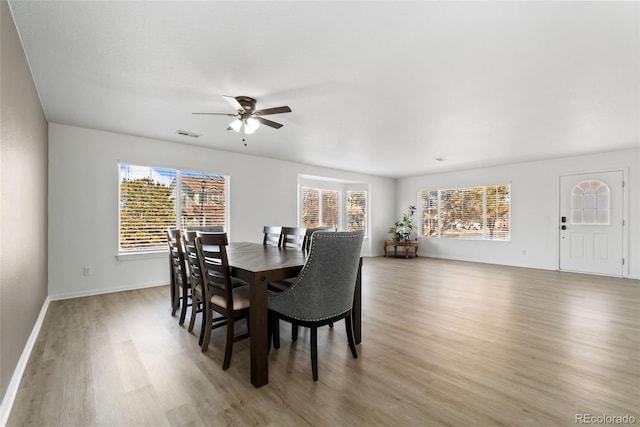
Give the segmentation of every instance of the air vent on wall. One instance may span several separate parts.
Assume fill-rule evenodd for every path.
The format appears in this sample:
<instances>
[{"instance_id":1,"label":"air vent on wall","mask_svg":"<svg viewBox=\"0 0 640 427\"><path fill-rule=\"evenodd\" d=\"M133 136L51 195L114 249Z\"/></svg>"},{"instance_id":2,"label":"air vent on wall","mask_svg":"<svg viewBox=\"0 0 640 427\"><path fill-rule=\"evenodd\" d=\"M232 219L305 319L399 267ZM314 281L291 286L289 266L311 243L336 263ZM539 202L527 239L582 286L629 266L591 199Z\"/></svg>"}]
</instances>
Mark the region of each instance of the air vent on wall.
<instances>
[{"instance_id":1,"label":"air vent on wall","mask_svg":"<svg viewBox=\"0 0 640 427\"><path fill-rule=\"evenodd\" d=\"M177 130L176 133L183 136L189 136L187 137L197 138L201 136L201 134L199 134L183 130Z\"/></svg>"}]
</instances>

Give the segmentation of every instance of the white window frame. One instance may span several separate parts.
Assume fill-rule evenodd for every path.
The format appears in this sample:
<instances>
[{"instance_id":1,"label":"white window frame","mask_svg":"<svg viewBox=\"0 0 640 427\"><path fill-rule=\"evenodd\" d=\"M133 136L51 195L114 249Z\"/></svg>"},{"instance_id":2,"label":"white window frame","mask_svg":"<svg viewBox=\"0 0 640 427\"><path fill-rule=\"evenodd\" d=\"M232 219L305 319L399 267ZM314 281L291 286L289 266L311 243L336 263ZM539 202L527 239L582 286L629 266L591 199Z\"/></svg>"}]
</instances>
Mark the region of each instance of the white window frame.
<instances>
[{"instance_id":1,"label":"white window frame","mask_svg":"<svg viewBox=\"0 0 640 427\"><path fill-rule=\"evenodd\" d=\"M168 246L161 248L159 244L157 248L149 249L131 250L123 251L121 248L121 216L121 191L120 189L122 178L120 171L121 165L125 165L153 169L166 169L175 171L176 175L176 179L179 185L183 172L196 173L206 175L214 175L224 177L225 186L224 191L225 202L224 223L224 229L229 231L230 193L230 178L228 175L209 171L197 171L185 168L179 169L173 167L145 164L138 162L119 161L117 164L117 186L118 196L117 243L116 258L119 260L131 260L153 258L165 256L168 251ZM176 211L176 220L175 227L180 228L182 221L182 206L183 204L182 195L178 193L175 198L174 207Z\"/></svg>"},{"instance_id":2,"label":"white window frame","mask_svg":"<svg viewBox=\"0 0 640 427\"><path fill-rule=\"evenodd\" d=\"M511 214L512 210L510 201L511 197L511 184L496 184L498 185L478 186L473 186L447 189L431 190L421 190L418 195L420 210L420 237L427 238L457 239L464 240L470 240L495 241L502 242L511 241L512 224L511 223ZM446 192L470 190L474 188L483 188L482 203L482 215L481 234L471 235L466 236L458 237L447 236L443 231L442 216L442 193ZM487 189L495 187L509 187L509 213L507 221L509 226L508 237L504 238L497 238L491 235L489 231L487 212ZM437 224L436 233L432 235L424 234L425 223L424 218L424 207L422 194L437 192L437 200L436 204L437 210Z\"/></svg>"},{"instance_id":3,"label":"white window frame","mask_svg":"<svg viewBox=\"0 0 640 427\"><path fill-rule=\"evenodd\" d=\"M343 180L334 178L305 175L298 175L298 225L302 227L303 197L303 187L335 191L339 192L338 221L338 230L346 230L348 218L347 208L348 206L348 195L349 191L364 191L366 195L366 215L364 235L366 240L371 222L370 205L370 186L366 183Z\"/></svg>"}]
</instances>

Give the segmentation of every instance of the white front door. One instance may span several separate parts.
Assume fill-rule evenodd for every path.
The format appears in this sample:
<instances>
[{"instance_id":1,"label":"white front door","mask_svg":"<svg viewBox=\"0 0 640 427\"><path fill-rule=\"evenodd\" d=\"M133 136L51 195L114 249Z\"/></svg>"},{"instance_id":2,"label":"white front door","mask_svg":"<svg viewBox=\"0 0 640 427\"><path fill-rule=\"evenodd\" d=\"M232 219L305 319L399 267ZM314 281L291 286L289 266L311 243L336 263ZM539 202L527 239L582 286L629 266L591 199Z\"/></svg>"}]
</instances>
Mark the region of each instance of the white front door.
<instances>
[{"instance_id":1,"label":"white front door","mask_svg":"<svg viewBox=\"0 0 640 427\"><path fill-rule=\"evenodd\" d=\"M560 182L560 269L567 271L615 276L623 276L623 171L608 172L561 176Z\"/></svg>"}]
</instances>

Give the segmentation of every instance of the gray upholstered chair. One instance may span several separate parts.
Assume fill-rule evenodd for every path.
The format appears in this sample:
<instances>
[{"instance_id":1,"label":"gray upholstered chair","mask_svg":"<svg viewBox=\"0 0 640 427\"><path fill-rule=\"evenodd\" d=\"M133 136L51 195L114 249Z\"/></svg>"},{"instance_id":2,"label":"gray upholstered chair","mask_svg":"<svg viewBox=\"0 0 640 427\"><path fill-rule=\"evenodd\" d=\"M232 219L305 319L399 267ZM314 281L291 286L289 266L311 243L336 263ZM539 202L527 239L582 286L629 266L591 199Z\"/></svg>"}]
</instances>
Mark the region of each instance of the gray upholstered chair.
<instances>
[{"instance_id":1,"label":"gray upholstered chair","mask_svg":"<svg viewBox=\"0 0 640 427\"><path fill-rule=\"evenodd\" d=\"M321 227L306 228L305 234L302 245L302 249L308 253L310 248L312 238L314 232L319 231L331 231L335 232L337 230L335 228L326 226L319 226ZM277 281L273 281L268 283L269 290L276 292L281 292L289 288L296 278L289 278ZM293 331L296 331L295 327Z\"/></svg>"},{"instance_id":2,"label":"gray upholstered chair","mask_svg":"<svg viewBox=\"0 0 640 427\"><path fill-rule=\"evenodd\" d=\"M288 289L280 293L270 293L268 302L269 316L269 345L273 339L274 348L279 348L279 319L285 320L295 326L310 327L311 335L311 357L313 380L318 381L317 353L317 328L344 319L348 341L353 357L358 358L354 340L351 315L353 304L355 287L359 264L363 235L362 231L350 232L328 232L318 231L314 235L306 263L297 278Z\"/></svg>"},{"instance_id":3,"label":"gray upholstered chair","mask_svg":"<svg viewBox=\"0 0 640 427\"><path fill-rule=\"evenodd\" d=\"M307 228L306 227L306 231L303 246L304 250L308 252L310 248L313 233L317 231L336 231L338 230L334 227L324 226L317 226L319 227Z\"/></svg>"},{"instance_id":4,"label":"gray upholstered chair","mask_svg":"<svg viewBox=\"0 0 640 427\"><path fill-rule=\"evenodd\" d=\"M305 246L307 229L303 227L281 227L281 233L279 237L279 241L278 246L284 249L294 249L305 250ZM280 292L288 288L291 284L294 277L285 280L274 282L269 282L268 287L270 291Z\"/></svg>"},{"instance_id":5,"label":"gray upholstered chair","mask_svg":"<svg viewBox=\"0 0 640 427\"><path fill-rule=\"evenodd\" d=\"M202 352L207 351L212 329L226 325L227 332L226 337L225 354L223 364L223 370L227 370L230 365L233 343L241 339L249 337L248 322L250 305L249 300L249 286L245 283L241 286L232 280L230 268L227 258L226 249L228 242L226 233L211 233L197 232L195 243L197 255L200 263L200 271L202 279L202 295L204 318L203 328L204 334L202 345ZM247 332L238 336L235 335L235 321L240 319L247 319ZM214 317L214 312L220 314L225 320L221 323L216 323L218 319Z\"/></svg>"}]
</instances>

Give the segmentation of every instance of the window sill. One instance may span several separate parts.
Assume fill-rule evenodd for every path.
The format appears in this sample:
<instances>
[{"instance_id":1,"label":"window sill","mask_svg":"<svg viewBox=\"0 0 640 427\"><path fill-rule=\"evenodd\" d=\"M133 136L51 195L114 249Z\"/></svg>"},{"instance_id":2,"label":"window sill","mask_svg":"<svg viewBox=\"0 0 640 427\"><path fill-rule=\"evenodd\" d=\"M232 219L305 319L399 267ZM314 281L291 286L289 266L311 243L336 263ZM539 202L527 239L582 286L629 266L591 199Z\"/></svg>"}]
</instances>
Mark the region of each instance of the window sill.
<instances>
[{"instance_id":1,"label":"window sill","mask_svg":"<svg viewBox=\"0 0 640 427\"><path fill-rule=\"evenodd\" d=\"M137 252L130 252L117 253L116 257L118 261L134 261L148 259L157 259L162 258L167 256L168 251Z\"/></svg>"}]
</instances>

